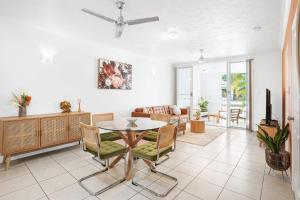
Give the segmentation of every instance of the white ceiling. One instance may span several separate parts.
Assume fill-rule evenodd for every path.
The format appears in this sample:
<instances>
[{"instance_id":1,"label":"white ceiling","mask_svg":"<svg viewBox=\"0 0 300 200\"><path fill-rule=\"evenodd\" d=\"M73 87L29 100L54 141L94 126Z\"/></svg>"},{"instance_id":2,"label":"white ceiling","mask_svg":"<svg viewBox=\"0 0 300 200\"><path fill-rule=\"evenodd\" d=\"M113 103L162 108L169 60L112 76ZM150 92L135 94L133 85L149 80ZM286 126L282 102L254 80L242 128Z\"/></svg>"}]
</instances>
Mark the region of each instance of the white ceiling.
<instances>
[{"instance_id":1,"label":"white ceiling","mask_svg":"<svg viewBox=\"0 0 300 200\"><path fill-rule=\"evenodd\" d=\"M100 45L103 43L138 53L148 56L152 56L174 62L184 62L196 60L199 54L198 49L205 48L205 57L221 57L257 53L279 49L283 0L126 0L126 6L124 12L124 18L129 19L140 18L154 16L160 16L160 22L126 27L123 35L121 39L114 39L114 32L115 30L113 25L97 18L81 12L81 8L87 8L110 17L114 18L118 15L118 11L114 4L115 0L0 0L0 18L6 18L24 23L42 27L47 30L69 35L73 37L78 37L90 40ZM174 26L179 32L179 36L176 40L168 38L168 30ZM262 30L258 32L254 32L252 28L258 25L262 26Z\"/></svg>"}]
</instances>

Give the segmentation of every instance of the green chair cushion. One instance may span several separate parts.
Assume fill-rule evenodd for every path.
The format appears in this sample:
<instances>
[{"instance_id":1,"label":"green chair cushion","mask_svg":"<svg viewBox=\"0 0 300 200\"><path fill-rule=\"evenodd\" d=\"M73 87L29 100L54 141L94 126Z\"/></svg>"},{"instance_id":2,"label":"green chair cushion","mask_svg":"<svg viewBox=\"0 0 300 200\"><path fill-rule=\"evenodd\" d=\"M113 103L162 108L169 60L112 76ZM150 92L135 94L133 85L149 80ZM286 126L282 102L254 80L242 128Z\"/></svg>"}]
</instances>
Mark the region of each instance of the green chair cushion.
<instances>
[{"instance_id":1,"label":"green chair cushion","mask_svg":"<svg viewBox=\"0 0 300 200\"><path fill-rule=\"evenodd\" d=\"M132 150L134 156L139 157L143 159L154 161L158 160L157 159L157 153L156 142L147 142L147 143L140 145L136 147ZM160 157L167 154L168 153L172 151L172 146L168 147L161 148L159 153Z\"/></svg>"},{"instance_id":2,"label":"green chair cushion","mask_svg":"<svg viewBox=\"0 0 300 200\"><path fill-rule=\"evenodd\" d=\"M115 141L121 139L120 135L118 134L120 133L114 132L108 132L104 133L101 133L100 135L101 141Z\"/></svg>"},{"instance_id":3,"label":"green chair cushion","mask_svg":"<svg viewBox=\"0 0 300 200\"><path fill-rule=\"evenodd\" d=\"M123 154L125 153L127 149L123 145L110 141L101 141L100 146L100 159L104 160L118 155ZM91 149L87 148L87 152L88 151L93 154L95 154L97 157L97 149Z\"/></svg>"},{"instance_id":4,"label":"green chair cushion","mask_svg":"<svg viewBox=\"0 0 300 200\"><path fill-rule=\"evenodd\" d=\"M144 140L152 142L156 142L157 138L158 132L154 131L149 131L148 130L147 135L144 136L143 139Z\"/></svg>"}]
</instances>

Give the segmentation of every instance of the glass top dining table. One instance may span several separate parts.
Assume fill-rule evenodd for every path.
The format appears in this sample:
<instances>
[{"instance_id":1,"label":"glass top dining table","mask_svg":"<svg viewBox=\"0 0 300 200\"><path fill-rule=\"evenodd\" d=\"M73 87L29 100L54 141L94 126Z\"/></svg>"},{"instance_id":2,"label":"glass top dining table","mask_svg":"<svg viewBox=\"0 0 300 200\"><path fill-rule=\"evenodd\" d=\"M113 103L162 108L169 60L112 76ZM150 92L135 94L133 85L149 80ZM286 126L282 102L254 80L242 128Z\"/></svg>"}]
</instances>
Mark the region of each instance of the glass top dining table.
<instances>
[{"instance_id":1,"label":"glass top dining table","mask_svg":"<svg viewBox=\"0 0 300 200\"><path fill-rule=\"evenodd\" d=\"M163 126L167 125L167 122L152 120L149 118L119 118L121 119L116 119L112 121L106 121L98 122L95 124L98 128L106 130L114 131L118 132L121 137L128 146L128 157L127 170L126 179L129 180L132 178L132 173L133 159L132 150L145 135L147 135L147 134L149 130L158 129ZM114 167L122 158L122 156L118 156L110 165L110 168ZM144 160L147 165L151 168L154 166L148 161ZM131 120L136 121L131 123L130 123L129 120Z\"/></svg>"},{"instance_id":2,"label":"glass top dining table","mask_svg":"<svg viewBox=\"0 0 300 200\"><path fill-rule=\"evenodd\" d=\"M167 123L165 122L153 120L149 119L151 118L146 118L140 117L138 118L124 118L116 119L112 121L104 121L96 123L96 126L101 129L115 131L133 131L137 132L150 130L157 129L163 126L167 125ZM130 123L129 120L137 120L133 123Z\"/></svg>"}]
</instances>

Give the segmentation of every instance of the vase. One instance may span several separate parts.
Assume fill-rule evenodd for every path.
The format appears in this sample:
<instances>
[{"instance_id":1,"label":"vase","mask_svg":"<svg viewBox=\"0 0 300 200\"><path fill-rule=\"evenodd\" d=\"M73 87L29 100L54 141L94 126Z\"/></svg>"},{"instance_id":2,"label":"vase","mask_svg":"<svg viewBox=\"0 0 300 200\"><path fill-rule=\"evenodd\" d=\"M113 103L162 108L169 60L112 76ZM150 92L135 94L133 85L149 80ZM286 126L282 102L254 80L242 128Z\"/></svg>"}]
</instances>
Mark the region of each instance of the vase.
<instances>
[{"instance_id":1,"label":"vase","mask_svg":"<svg viewBox=\"0 0 300 200\"><path fill-rule=\"evenodd\" d=\"M26 106L22 107L24 106L20 106L19 109L18 115L19 117L23 117L27 115L27 110Z\"/></svg>"},{"instance_id":2,"label":"vase","mask_svg":"<svg viewBox=\"0 0 300 200\"><path fill-rule=\"evenodd\" d=\"M269 148L265 149L265 155L266 161L269 167L270 167L275 170L282 171L283 171L287 170L290 166L290 156L289 152L285 151L280 151L279 154L273 153Z\"/></svg>"}]
</instances>

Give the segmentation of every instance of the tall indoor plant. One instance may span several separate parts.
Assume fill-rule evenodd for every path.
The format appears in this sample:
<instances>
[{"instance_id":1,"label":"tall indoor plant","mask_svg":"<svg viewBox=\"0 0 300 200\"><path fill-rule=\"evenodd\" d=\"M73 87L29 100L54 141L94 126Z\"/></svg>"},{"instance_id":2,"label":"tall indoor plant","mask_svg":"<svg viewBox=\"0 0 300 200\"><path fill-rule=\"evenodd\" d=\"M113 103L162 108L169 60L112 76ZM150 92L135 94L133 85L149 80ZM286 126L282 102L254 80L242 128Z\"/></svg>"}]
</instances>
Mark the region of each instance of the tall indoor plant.
<instances>
[{"instance_id":1,"label":"tall indoor plant","mask_svg":"<svg viewBox=\"0 0 300 200\"><path fill-rule=\"evenodd\" d=\"M288 139L289 133L289 126L288 122L282 130L279 125L277 128L277 132L273 138L260 126L258 126L259 130L257 133L257 137L266 145L265 153L266 159L266 161L269 166L270 167L275 170L283 171L287 170L290 166L290 157L289 152L285 151L284 148L285 141Z\"/></svg>"}]
</instances>

